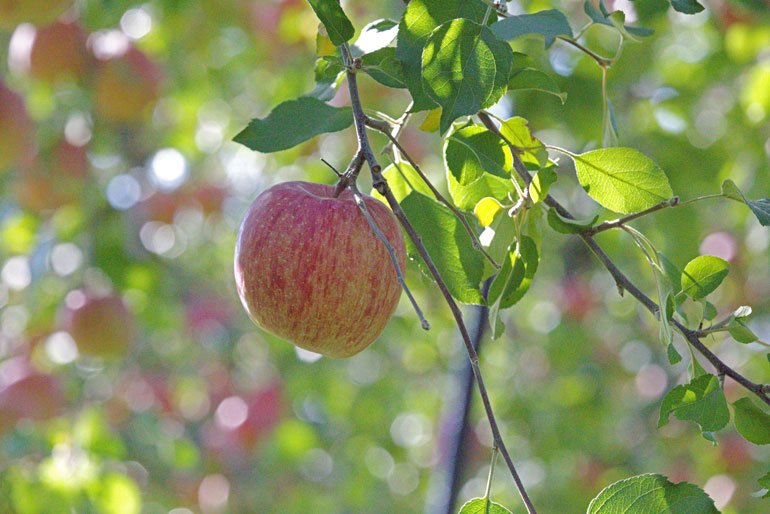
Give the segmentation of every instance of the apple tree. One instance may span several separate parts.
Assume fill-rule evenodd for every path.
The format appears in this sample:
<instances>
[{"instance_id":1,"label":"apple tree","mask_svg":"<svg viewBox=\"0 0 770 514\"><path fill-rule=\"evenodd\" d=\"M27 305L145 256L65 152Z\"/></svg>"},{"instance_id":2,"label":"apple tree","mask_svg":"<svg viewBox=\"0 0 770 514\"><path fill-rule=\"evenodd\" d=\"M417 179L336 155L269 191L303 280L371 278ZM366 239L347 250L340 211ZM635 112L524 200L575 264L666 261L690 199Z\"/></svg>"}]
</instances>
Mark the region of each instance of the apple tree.
<instances>
[{"instance_id":1,"label":"apple tree","mask_svg":"<svg viewBox=\"0 0 770 514\"><path fill-rule=\"evenodd\" d=\"M382 3L353 0L112 0L0 0L0 513L221 514L226 512L615 513L758 513L770 510L770 258L770 7L764 0L390 0Z\"/></svg>"}]
</instances>

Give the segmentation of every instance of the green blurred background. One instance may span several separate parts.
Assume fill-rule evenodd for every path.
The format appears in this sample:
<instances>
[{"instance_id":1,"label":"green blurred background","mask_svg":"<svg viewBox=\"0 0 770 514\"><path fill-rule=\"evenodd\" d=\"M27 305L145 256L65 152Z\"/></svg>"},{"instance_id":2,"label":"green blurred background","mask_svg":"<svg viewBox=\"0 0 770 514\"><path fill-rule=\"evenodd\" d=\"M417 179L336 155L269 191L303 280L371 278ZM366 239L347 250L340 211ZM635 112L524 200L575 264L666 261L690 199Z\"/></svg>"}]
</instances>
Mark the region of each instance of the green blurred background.
<instances>
[{"instance_id":1,"label":"green blurred background","mask_svg":"<svg viewBox=\"0 0 770 514\"><path fill-rule=\"evenodd\" d=\"M0 493L0 512L21 514L342 513L422 513L436 472L442 411L457 393L449 389L466 359L449 314L435 287L410 266L407 278L433 328L424 333L405 299L382 337L369 349L346 361L317 358L254 328L239 303L232 278L232 256L239 218L255 195L276 182L299 179L331 183L335 178L319 157L343 169L356 147L352 128L273 155L258 154L229 141L252 117L264 117L274 105L312 90L318 20L302 0L103 0L0 0ZM770 451L745 442L730 427L717 435L718 447L701 437L697 427L674 419L662 430L656 429L661 396L683 379L687 361L669 366L655 319L629 297L620 298L610 277L576 238L548 233L543 243L541 265L529 294L507 314L505 337L482 341L481 363L508 446L539 512L579 513L604 486L633 474L656 472L703 486L725 513L768 513L769 501L751 496L770 464ZM659 163L682 199L718 192L721 180L731 178L752 199L770 194L770 18L762 1L707 1L707 10L691 17L674 13L663 0L617 1L613 6L657 32L639 44L626 44L621 60L609 71L609 88L623 145L637 148ZM634 224L680 267L701 252L729 259L732 273L712 299L722 317L744 303L756 309L749 325L761 339L770 340L770 233L739 203L716 200L655 214ZM535 91L508 94L494 112L525 117L540 140L578 152L597 147L601 137L601 74L593 60L558 41L547 53L535 37L515 42L568 93L567 103ZM459 501L484 494L491 440L485 417L474 402ZM122 330L89 348L74 343L70 318L94 297L120 298L129 312L92 314L93 325L106 326L123 314ZM439 135L418 130L422 113L404 131L403 142L441 190L446 188ZM756 382L768 382L768 361L758 345L742 345L717 337L706 342L721 358ZM605 233L597 239L627 273L654 297L649 267L623 234ZM398 117L409 103L405 90L388 90L364 75L359 80L364 108ZM400 19L403 1L348 1L342 5L358 29L377 18ZM581 216L600 211L579 188L568 163L551 191ZM511 13L560 8L577 30L587 22L580 1L510 3ZM524 512L507 471L498 469L492 496L518 514ZM612 56L618 42L611 30L595 26L584 35L587 47ZM730 402L746 394L728 379L725 390ZM350 103L343 85L331 103L340 106ZM378 150L385 138L371 135Z\"/></svg>"}]
</instances>

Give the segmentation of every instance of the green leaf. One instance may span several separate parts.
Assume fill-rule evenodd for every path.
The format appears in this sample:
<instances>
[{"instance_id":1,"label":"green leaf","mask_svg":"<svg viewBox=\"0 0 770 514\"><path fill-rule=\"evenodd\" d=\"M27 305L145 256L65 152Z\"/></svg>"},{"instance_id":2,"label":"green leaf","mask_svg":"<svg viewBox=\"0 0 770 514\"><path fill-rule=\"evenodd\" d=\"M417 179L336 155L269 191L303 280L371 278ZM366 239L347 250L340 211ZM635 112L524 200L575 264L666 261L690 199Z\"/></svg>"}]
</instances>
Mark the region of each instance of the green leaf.
<instances>
[{"instance_id":1,"label":"green leaf","mask_svg":"<svg viewBox=\"0 0 770 514\"><path fill-rule=\"evenodd\" d=\"M681 272L679 269L670 259L660 252L657 253L664 272L671 284L673 293L678 293L681 289Z\"/></svg>"},{"instance_id":2,"label":"green leaf","mask_svg":"<svg viewBox=\"0 0 770 514\"><path fill-rule=\"evenodd\" d=\"M726 179L721 186L722 195L733 200L745 203L751 209L755 216L762 226L770 226L770 199L748 200L731 179Z\"/></svg>"},{"instance_id":3,"label":"green leaf","mask_svg":"<svg viewBox=\"0 0 770 514\"><path fill-rule=\"evenodd\" d=\"M562 91L556 83L550 76L543 72L534 68L523 68L512 72L507 85L508 89L513 90L535 90L548 93L557 97L561 100L562 104L566 102L567 94Z\"/></svg>"},{"instance_id":4,"label":"green leaf","mask_svg":"<svg viewBox=\"0 0 770 514\"><path fill-rule=\"evenodd\" d=\"M721 187L721 191L722 195L730 199L743 203L745 203L745 199L742 193L735 183L731 179L727 179L722 182Z\"/></svg>"},{"instance_id":5,"label":"green leaf","mask_svg":"<svg viewBox=\"0 0 770 514\"><path fill-rule=\"evenodd\" d=\"M487 298L489 303L500 301L499 309L504 309L513 306L521 299L528 289L537 270L539 262L539 254L537 246L534 240L527 236L522 236L518 248L515 242L510 248L502 268L490 286Z\"/></svg>"},{"instance_id":6,"label":"green leaf","mask_svg":"<svg viewBox=\"0 0 770 514\"><path fill-rule=\"evenodd\" d=\"M324 26L332 42L335 46L339 46L349 40L354 36L355 30L339 4L336 0L307 0Z\"/></svg>"},{"instance_id":7,"label":"green leaf","mask_svg":"<svg viewBox=\"0 0 770 514\"><path fill-rule=\"evenodd\" d=\"M514 145L524 150L519 156L527 168L537 170L548 165L548 155L542 142L532 136L527 124L527 120L521 117L513 117L502 122L499 131Z\"/></svg>"},{"instance_id":8,"label":"green leaf","mask_svg":"<svg viewBox=\"0 0 770 514\"><path fill-rule=\"evenodd\" d=\"M672 197L673 193L665 173L651 160L635 149L627 148L606 148L574 156L577 174L579 181L588 194L601 205L618 213L627 214L647 209Z\"/></svg>"},{"instance_id":9,"label":"green leaf","mask_svg":"<svg viewBox=\"0 0 770 514\"><path fill-rule=\"evenodd\" d=\"M332 107L313 97L304 96L297 99L284 102L280 104L264 119L253 119L244 130L235 136L234 141L244 145L253 150L267 153L288 149L322 133L335 132L349 127L353 122L352 112L350 108L338 108Z\"/></svg>"},{"instance_id":10,"label":"green leaf","mask_svg":"<svg viewBox=\"0 0 770 514\"><path fill-rule=\"evenodd\" d=\"M766 489L770 490L770 471L764 475L757 480L760 486ZM768 491L761 497L765 498L770 497L770 491Z\"/></svg>"},{"instance_id":11,"label":"green leaf","mask_svg":"<svg viewBox=\"0 0 770 514\"><path fill-rule=\"evenodd\" d=\"M514 60L514 54L509 44L499 39L486 27L482 33L482 37L492 52L495 62L495 77L492 91L489 96L482 104L482 108L486 109L496 104L508 90L508 84Z\"/></svg>"},{"instance_id":12,"label":"green leaf","mask_svg":"<svg viewBox=\"0 0 770 514\"><path fill-rule=\"evenodd\" d=\"M728 324L728 330L733 339L739 343L748 344L758 340L757 336L739 320L733 317Z\"/></svg>"},{"instance_id":13,"label":"green leaf","mask_svg":"<svg viewBox=\"0 0 770 514\"><path fill-rule=\"evenodd\" d=\"M446 132L453 121L461 116L474 114L483 108L496 87L497 67L493 47L500 42L489 29L478 23L465 19L455 19L441 25L432 32L425 45L422 55L422 73L424 90L442 109L440 128L441 133Z\"/></svg>"},{"instance_id":14,"label":"green leaf","mask_svg":"<svg viewBox=\"0 0 770 514\"><path fill-rule=\"evenodd\" d=\"M619 481L607 487L595 498L591 501L586 514L720 514L710 497L703 491L695 485L684 482L674 484L665 477L657 474L645 474Z\"/></svg>"},{"instance_id":15,"label":"green leaf","mask_svg":"<svg viewBox=\"0 0 770 514\"><path fill-rule=\"evenodd\" d=\"M446 206L418 192L411 192L402 200L401 205L411 223L420 235L424 244L436 267L453 297L463 303L485 304L480 289L480 284L484 267L482 255L473 248L471 238L463 226ZM422 271L429 276L429 272L419 256L415 247L410 242L407 249L411 258L416 260Z\"/></svg>"},{"instance_id":16,"label":"green leaf","mask_svg":"<svg viewBox=\"0 0 770 514\"><path fill-rule=\"evenodd\" d=\"M498 37L504 40L509 41L526 34L538 34L544 36L545 47L550 48L557 36L563 35L572 38L573 34L567 18L560 10L550 9L531 14L526 14L515 16L510 16L494 23L491 28Z\"/></svg>"},{"instance_id":17,"label":"green leaf","mask_svg":"<svg viewBox=\"0 0 770 514\"><path fill-rule=\"evenodd\" d=\"M466 185L459 184L447 167L447 177L448 187L452 200L457 208L468 211L472 211L478 202L485 197L490 197L495 198L502 202L508 202L508 195L517 195L515 188L510 178L506 179L487 173L483 174L480 178Z\"/></svg>"},{"instance_id":18,"label":"green leaf","mask_svg":"<svg viewBox=\"0 0 770 514\"><path fill-rule=\"evenodd\" d=\"M482 227L489 227L493 222L497 213L504 207L495 199L490 197L484 197L474 208L474 213Z\"/></svg>"},{"instance_id":19,"label":"green leaf","mask_svg":"<svg viewBox=\"0 0 770 514\"><path fill-rule=\"evenodd\" d=\"M468 185L482 177L486 172L504 178L510 178L513 161L509 148L500 138L480 125L467 125L453 131L446 139L444 150L445 162L448 170L461 186Z\"/></svg>"},{"instance_id":20,"label":"green leaf","mask_svg":"<svg viewBox=\"0 0 770 514\"><path fill-rule=\"evenodd\" d=\"M362 70L378 82L388 87L395 88L406 88L406 84L400 63L395 59L395 48L391 47L385 47L365 55L361 57L363 67Z\"/></svg>"},{"instance_id":21,"label":"green leaf","mask_svg":"<svg viewBox=\"0 0 770 514\"><path fill-rule=\"evenodd\" d=\"M366 54L369 54L386 47L392 43L398 32L398 22L388 19L378 19L368 24L362 29L361 33L354 44L350 48L353 57L360 57Z\"/></svg>"},{"instance_id":22,"label":"green leaf","mask_svg":"<svg viewBox=\"0 0 770 514\"><path fill-rule=\"evenodd\" d=\"M682 357L674 346L673 343L669 343L667 349L667 355L670 365L674 365L678 363L682 360Z\"/></svg>"},{"instance_id":23,"label":"green leaf","mask_svg":"<svg viewBox=\"0 0 770 514\"><path fill-rule=\"evenodd\" d=\"M557 175L553 167L549 166L538 171L532 180L529 186L529 194L533 203L537 203L545 199L548 194L551 185L557 181Z\"/></svg>"},{"instance_id":24,"label":"green leaf","mask_svg":"<svg viewBox=\"0 0 770 514\"><path fill-rule=\"evenodd\" d=\"M590 219L584 220L574 220L562 216L553 208L549 208L547 215L547 221L550 227L557 232L564 234L578 234L592 227L596 222L599 216L597 215Z\"/></svg>"},{"instance_id":25,"label":"green leaf","mask_svg":"<svg viewBox=\"0 0 770 514\"><path fill-rule=\"evenodd\" d=\"M383 170L382 174L396 199L400 203L407 195L413 191L419 192L431 198L433 197L432 191L425 183L414 168L407 162L399 161L388 166ZM387 201L377 190L372 189L370 195L386 204L387 206Z\"/></svg>"},{"instance_id":26,"label":"green leaf","mask_svg":"<svg viewBox=\"0 0 770 514\"><path fill-rule=\"evenodd\" d=\"M493 330L492 338L497 338L502 334L503 324L498 322L500 310L509 308L516 304L527 292L538 268L540 257L536 242L528 236L522 236L518 248L515 243L509 248L508 256L504 259L502 268L490 286L487 299L491 305L489 316Z\"/></svg>"},{"instance_id":27,"label":"green leaf","mask_svg":"<svg viewBox=\"0 0 770 514\"><path fill-rule=\"evenodd\" d=\"M716 307L710 302L704 300L704 312L703 316L705 320L710 321L714 320L718 313Z\"/></svg>"},{"instance_id":28,"label":"green leaf","mask_svg":"<svg viewBox=\"0 0 770 514\"><path fill-rule=\"evenodd\" d=\"M315 79L316 85L312 92L302 96L313 97L320 101L325 102L332 99L344 75L344 70L341 65L330 61L325 58L320 58L316 60L315 69Z\"/></svg>"},{"instance_id":29,"label":"green leaf","mask_svg":"<svg viewBox=\"0 0 770 514\"><path fill-rule=\"evenodd\" d=\"M758 445L770 444L770 415L759 408L755 404L750 398L746 397L740 399L732 404L734 411L736 430L748 441Z\"/></svg>"},{"instance_id":30,"label":"green leaf","mask_svg":"<svg viewBox=\"0 0 770 514\"><path fill-rule=\"evenodd\" d=\"M610 13L607 13L602 3L602 9L604 13L598 12L589 0L584 3L584 12L596 23L612 27L615 27L614 23L609 19ZM655 30L644 27L635 27L624 25L623 28L629 33L634 36L645 37L652 35Z\"/></svg>"},{"instance_id":31,"label":"green leaf","mask_svg":"<svg viewBox=\"0 0 770 514\"><path fill-rule=\"evenodd\" d=\"M681 279L682 290L689 296L694 299L698 299L703 298L715 290L727 275L729 271L729 263L721 258L714 256L707 255L697 257L689 262L686 266L682 274Z\"/></svg>"},{"instance_id":32,"label":"green leaf","mask_svg":"<svg viewBox=\"0 0 770 514\"><path fill-rule=\"evenodd\" d=\"M653 265L652 267L657 289L659 310L658 312L659 330L659 339L665 345L670 345L673 340L673 332L669 323L668 310L668 305L673 293L673 289L668 279L657 265Z\"/></svg>"},{"instance_id":33,"label":"green leaf","mask_svg":"<svg viewBox=\"0 0 770 514\"><path fill-rule=\"evenodd\" d=\"M664 398L661 404L658 428L667 425L672 412L679 420L696 422L704 432L715 432L725 427L729 421L730 416L725 397L717 377L710 374L703 374L693 379L690 383L674 387Z\"/></svg>"},{"instance_id":34,"label":"green leaf","mask_svg":"<svg viewBox=\"0 0 770 514\"><path fill-rule=\"evenodd\" d=\"M487 500L483 498L475 498L465 503L461 508L458 514L486 514L486 508ZM501 505L491 501L490 500L488 514L512 514L511 511Z\"/></svg>"},{"instance_id":35,"label":"green leaf","mask_svg":"<svg viewBox=\"0 0 770 514\"><path fill-rule=\"evenodd\" d=\"M437 104L423 91L422 76L422 55L425 44L432 31L441 24L457 18L464 18L479 23L483 21L487 7L479 0L412 0L407 6L399 26L396 50L396 57L400 62L407 85L414 101L412 111L420 111L434 108Z\"/></svg>"},{"instance_id":36,"label":"green leaf","mask_svg":"<svg viewBox=\"0 0 770 514\"><path fill-rule=\"evenodd\" d=\"M700 12L704 10L704 6L700 4L697 0L670 0L673 7L676 11L681 12L687 14L695 14Z\"/></svg>"}]
</instances>

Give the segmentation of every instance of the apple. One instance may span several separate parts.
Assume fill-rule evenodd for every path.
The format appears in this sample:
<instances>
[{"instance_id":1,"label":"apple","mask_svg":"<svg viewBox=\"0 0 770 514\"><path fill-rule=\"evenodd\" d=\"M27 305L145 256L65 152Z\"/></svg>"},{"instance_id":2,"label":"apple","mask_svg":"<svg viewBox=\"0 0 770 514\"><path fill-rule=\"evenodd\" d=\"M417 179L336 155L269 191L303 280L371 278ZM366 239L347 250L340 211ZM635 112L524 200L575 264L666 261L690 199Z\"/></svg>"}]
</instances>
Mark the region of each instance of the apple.
<instances>
[{"instance_id":1,"label":"apple","mask_svg":"<svg viewBox=\"0 0 770 514\"><path fill-rule=\"evenodd\" d=\"M262 328L302 348L334 358L350 357L366 348L381 334L396 308L401 290L393 265L385 245L374 233L355 203L351 191L345 190L338 198L333 198L334 186L304 182L286 182L274 186L260 194L249 207L241 224L236 242L234 262L236 286L243 305L253 321ZM384 204L364 194L365 204L381 231L395 249L401 270L405 265L405 247L402 231L395 216Z\"/></svg>"},{"instance_id":2,"label":"apple","mask_svg":"<svg viewBox=\"0 0 770 514\"><path fill-rule=\"evenodd\" d=\"M31 162L36 150L34 124L28 114L23 100L21 96L7 88L0 79L0 172L10 167Z\"/></svg>"},{"instance_id":3,"label":"apple","mask_svg":"<svg viewBox=\"0 0 770 514\"><path fill-rule=\"evenodd\" d=\"M39 421L49 419L59 414L65 407L67 403L59 381L53 376L39 372L33 367L26 356L17 356L4 361L0 367L0 434L21 419L29 419Z\"/></svg>"},{"instance_id":4,"label":"apple","mask_svg":"<svg viewBox=\"0 0 770 514\"><path fill-rule=\"evenodd\" d=\"M119 354L127 350L133 343L136 331L135 322L132 314L120 298L116 296L97 297L84 293L85 297L74 307L66 306L63 312L62 321L63 328L70 333L81 353L99 356L107 356Z\"/></svg>"},{"instance_id":5,"label":"apple","mask_svg":"<svg viewBox=\"0 0 770 514\"><path fill-rule=\"evenodd\" d=\"M63 139L50 150L39 156L33 164L25 168L11 181L11 189L16 203L21 207L36 214L40 214L57 209L62 206L76 202L82 195L85 179L88 173L88 163L85 148L72 145Z\"/></svg>"},{"instance_id":6,"label":"apple","mask_svg":"<svg viewBox=\"0 0 770 514\"><path fill-rule=\"evenodd\" d=\"M141 120L146 109L158 99L161 76L161 72L158 66L153 62L141 51L134 46L130 46L126 53L98 63L93 91L97 114L107 120L119 122L129 122Z\"/></svg>"},{"instance_id":7,"label":"apple","mask_svg":"<svg viewBox=\"0 0 770 514\"><path fill-rule=\"evenodd\" d=\"M47 23L55 19L73 4L73 0L0 0L0 27L8 29L14 28L21 23L26 22L38 25Z\"/></svg>"},{"instance_id":8,"label":"apple","mask_svg":"<svg viewBox=\"0 0 770 514\"><path fill-rule=\"evenodd\" d=\"M78 79L84 76L88 67L88 54L86 46L86 35L77 23L66 23L58 21L52 24L37 30L32 46L30 56L30 74L45 81L54 82L63 79Z\"/></svg>"}]
</instances>

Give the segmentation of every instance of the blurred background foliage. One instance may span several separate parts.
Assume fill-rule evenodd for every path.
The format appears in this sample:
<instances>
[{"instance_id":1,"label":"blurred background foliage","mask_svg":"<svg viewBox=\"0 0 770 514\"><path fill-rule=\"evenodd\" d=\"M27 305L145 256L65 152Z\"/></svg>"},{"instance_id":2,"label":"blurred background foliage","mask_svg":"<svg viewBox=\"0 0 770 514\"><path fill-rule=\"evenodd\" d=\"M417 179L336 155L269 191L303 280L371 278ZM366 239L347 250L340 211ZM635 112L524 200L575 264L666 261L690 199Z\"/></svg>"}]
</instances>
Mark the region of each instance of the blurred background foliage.
<instances>
[{"instance_id":1,"label":"blurred background foliage","mask_svg":"<svg viewBox=\"0 0 770 514\"><path fill-rule=\"evenodd\" d=\"M334 181L321 156L343 169L356 147L352 128L270 156L257 154L229 141L253 117L264 117L274 105L312 90L318 20L302 0L108 0L1 0L0 5L0 491L0 513L206 514L259 512L422 513L436 461L442 410L458 392L448 389L465 356L447 310L431 284L411 268L407 277L434 329L423 333L405 300L378 343L347 361L319 359L254 328L239 304L232 279L232 253L241 214L258 192L280 180ZM701 437L696 426L675 420L657 431L659 399L682 378L687 361L671 367L657 339L658 323L629 297L621 298L609 276L575 238L552 234L544 240L541 265L529 295L508 314L506 337L482 343L482 365L509 447L537 506L544 512L581 512L603 486L636 473L657 472L704 486L725 513L764 513L770 504L754 496L757 478L770 467L770 453L741 439L730 428L717 435L718 447ZM770 187L770 20L767 2L711 0L703 13L683 17L661 0L617 1L611 7L657 32L641 44L626 44L622 60L609 71L609 89L623 146L636 147L659 163L682 198L718 192L721 179L732 178L750 198L767 197ZM739 203L716 200L655 214L636 223L679 267L701 252L730 260L731 274L712 300L723 315L746 303L757 313L749 325L761 339L770 340L770 233ZM524 116L539 139L577 152L597 147L601 138L601 74L591 58L559 42L548 52L536 37L515 42L569 94L566 105L543 93L519 92L506 96L494 112ZM460 502L483 493L492 442L484 416L474 404ZM760 347L717 337L708 344L727 362L755 381L768 381L768 363ZM439 136L417 130L422 114L404 131L403 142L441 189L446 189ZM604 233L599 240L623 268L649 292L655 291L647 265L622 234ZM407 106L407 95L360 78L364 107L398 117ZM376 18L400 18L403 1L367 2L342 2L357 29ZM567 164L552 192L578 214L590 215L599 208L579 189ZM576 30L587 21L579 1L509 3L511 13L562 8ZM584 34L587 47L612 56L618 41L612 31L596 26ZM523 513L508 473L495 474L494 499ZM728 379L725 389L730 402L745 394ZM349 103L344 85L331 103ZM372 135L378 149L385 139Z\"/></svg>"}]
</instances>

